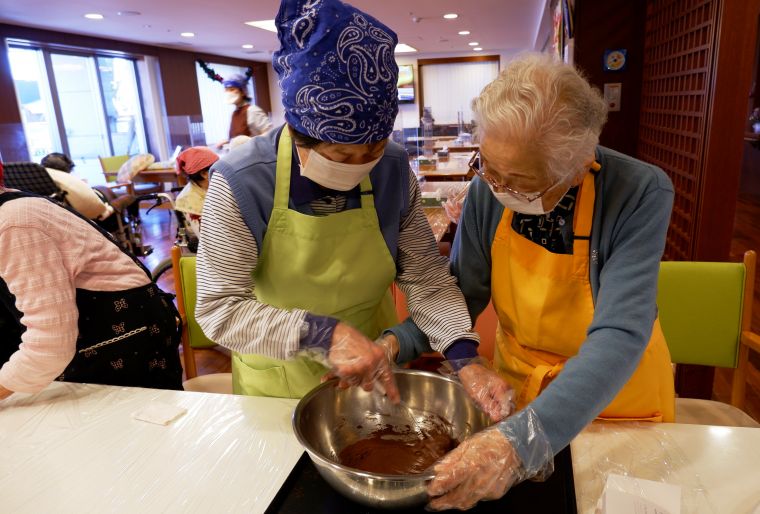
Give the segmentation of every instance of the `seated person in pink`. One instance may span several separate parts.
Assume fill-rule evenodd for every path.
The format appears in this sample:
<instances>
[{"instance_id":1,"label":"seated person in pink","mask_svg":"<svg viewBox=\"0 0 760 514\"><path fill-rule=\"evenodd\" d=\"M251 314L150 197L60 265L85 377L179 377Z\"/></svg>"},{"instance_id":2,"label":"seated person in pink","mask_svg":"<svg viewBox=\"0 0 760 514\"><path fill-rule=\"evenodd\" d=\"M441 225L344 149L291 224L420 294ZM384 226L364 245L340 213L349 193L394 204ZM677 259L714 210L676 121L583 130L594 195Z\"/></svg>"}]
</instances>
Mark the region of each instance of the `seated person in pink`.
<instances>
[{"instance_id":1,"label":"seated person in pink","mask_svg":"<svg viewBox=\"0 0 760 514\"><path fill-rule=\"evenodd\" d=\"M4 188L0 165L0 401L15 392L36 393L55 380L158 388L181 389L182 372L178 352L179 337L177 312L170 297L156 286L142 264L122 251L112 239L84 217L45 198Z\"/></svg>"}]
</instances>

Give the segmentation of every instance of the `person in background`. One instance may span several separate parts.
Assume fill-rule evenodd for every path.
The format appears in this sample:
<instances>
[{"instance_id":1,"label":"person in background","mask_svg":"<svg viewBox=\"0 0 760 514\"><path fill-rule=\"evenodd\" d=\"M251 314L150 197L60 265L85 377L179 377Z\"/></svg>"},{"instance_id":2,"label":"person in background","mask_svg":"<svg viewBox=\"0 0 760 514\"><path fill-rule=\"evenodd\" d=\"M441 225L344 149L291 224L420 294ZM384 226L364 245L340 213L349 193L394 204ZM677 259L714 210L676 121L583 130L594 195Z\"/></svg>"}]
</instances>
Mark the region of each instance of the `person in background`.
<instances>
[{"instance_id":1,"label":"person in background","mask_svg":"<svg viewBox=\"0 0 760 514\"><path fill-rule=\"evenodd\" d=\"M153 283L150 274L138 260L121 250L112 239L84 217L46 198L4 188L0 162L0 335L0 401L15 392L37 393L56 380L157 388L181 389L182 370L179 359L179 319L170 295L165 294Z\"/></svg>"},{"instance_id":2,"label":"person in background","mask_svg":"<svg viewBox=\"0 0 760 514\"><path fill-rule=\"evenodd\" d=\"M450 347L476 347L480 339L474 332L462 296L448 270L448 260L440 255L420 202L420 192L404 148L388 140L398 111L397 68L393 55L398 37L380 21L338 0L324 0L312 9L312 0L282 0L276 19L281 46L272 59L282 87L287 124L251 141L222 158L212 167L210 185L203 212L203 232L198 253L196 318L209 339L232 350L233 389L240 394L299 398L318 384L329 368L347 385L360 385L369 390L380 382L391 400L399 400L388 357L399 353L394 333L381 334L398 322L390 290L394 280L407 297L411 315L428 336L434 348L452 356ZM328 367L304 356L292 357L304 349L324 352ZM406 361L416 357L416 349L408 346L396 359Z\"/></svg>"},{"instance_id":3,"label":"person in background","mask_svg":"<svg viewBox=\"0 0 760 514\"><path fill-rule=\"evenodd\" d=\"M188 182L176 198L175 203L175 209L184 213L188 216L191 226L196 235L200 235L200 223L204 203L209 184L208 176L210 167L219 159L218 155L207 147L192 147L179 154L176 160L176 171L187 178Z\"/></svg>"},{"instance_id":4,"label":"person in background","mask_svg":"<svg viewBox=\"0 0 760 514\"><path fill-rule=\"evenodd\" d=\"M606 117L606 104L597 92L573 67L536 54L514 59L473 103L481 138L480 153L470 162L476 176L466 198L453 247L451 268L459 283L474 321L491 300L498 316L494 369L464 360L457 365L463 386L498 424L469 438L434 466L435 477L428 486L432 509L469 508L478 501L499 498L513 485L528 478L541 478L551 472L553 459L593 419L668 421L674 420L674 385L669 353L657 316L656 297L658 274L674 196L673 186L662 169L597 145ZM399 334L400 345L419 345L424 336L411 319ZM518 412L500 421L513 394Z\"/></svg>"},{"instance_id":5,"label":"person in background","mask_svg":"<svg viewBox=\"0 0 760 514\"><path fill-rule=\"evenodd\" d=\"M270 130L272 126L268 116L262 109L251 103L251 99L247 94L247 85L248 79L242 75L237 74L223 81L227 102L236 106L231 117L228 139L218 143L216 148L221 148L231 140L237 136L243 135L253 137L264 134Z\"/></svg>"},{"instance_id":6,"label":"person in background","mask_svg":"<svg viewBox=\"0 0 760 514\"><path fill-rule=\"evenodd\" d=\"M114 207L101 199L95 191L84 181L71 174L75 166L71 158L64 154L55 152L45 156L40 163L47 171L51 178L60 189L66 192L66 201L77 211L89 219L102 221L114 214Z\"/></svg>"}]
</instances>

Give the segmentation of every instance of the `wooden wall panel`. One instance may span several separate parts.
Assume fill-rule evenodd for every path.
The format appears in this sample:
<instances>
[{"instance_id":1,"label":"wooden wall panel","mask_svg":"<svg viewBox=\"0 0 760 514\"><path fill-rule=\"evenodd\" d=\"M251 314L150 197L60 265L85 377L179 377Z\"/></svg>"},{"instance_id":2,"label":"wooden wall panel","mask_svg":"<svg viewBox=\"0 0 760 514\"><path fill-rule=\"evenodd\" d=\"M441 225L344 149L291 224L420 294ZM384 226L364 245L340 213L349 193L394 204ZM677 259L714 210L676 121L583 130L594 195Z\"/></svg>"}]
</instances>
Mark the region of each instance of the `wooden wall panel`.
<instances>
[{"instance_id":1,"label":"wooden wall panel","mask_svg":"<svg viewBox=\"0 0 760 514\"><path fill-rule=\"evenodd\" d=\"M638 152L639 158L657 165L667 172L674 184L676 195L665 254L666 259L688 260L694 258L696 226L698 211L699 189L704 171L703 153L705 145L715 38L718 24L718 0L687 1L683 0L657 1L649 0L645 34L645 50Z\"/></svg>"},{"instance_id":2,"label":"wooden wall panel","mask_svg":"<svg viewBox=\"0 0 760 514\"><path fill-rule=\"evenodd\" d=\"M644 2L623 0L577 0L575 7L575 37L574 64L585 74L590 83L602 91L605 83L622 83L621 111L608 113L608 120L600 137L600 144L628 155L635 156L636 152L641 92L644 42L644 25L646 10ZM603 66L604 51L610 49L627 49L627 64L624 70L616 72L604 71Z\"/></svg>"}]
</instances>

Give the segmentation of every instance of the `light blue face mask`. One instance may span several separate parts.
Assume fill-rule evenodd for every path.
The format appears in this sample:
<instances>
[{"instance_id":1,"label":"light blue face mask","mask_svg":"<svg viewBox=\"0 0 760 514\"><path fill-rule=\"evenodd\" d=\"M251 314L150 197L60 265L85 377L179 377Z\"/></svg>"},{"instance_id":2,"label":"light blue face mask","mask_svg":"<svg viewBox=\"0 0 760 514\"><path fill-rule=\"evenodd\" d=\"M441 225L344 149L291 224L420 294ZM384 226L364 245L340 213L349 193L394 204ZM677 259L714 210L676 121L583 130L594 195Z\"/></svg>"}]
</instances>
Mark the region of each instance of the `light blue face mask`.
<instances>
[{"instance_id":1,"label":"light blue face mask","mask_svg":"<svg viewBox=\"0 0 760 514\"><path fill-rule=\"evenodd\" d=\"M306 165L300 164L301 171L301 175L309 179L326 188L341 191L349 191L358 185L372 170L382 157L382 156L370 162L362 164L348 164L331 161L314 150L310 150L309 156Z\"/></svg>"}]
</instances>

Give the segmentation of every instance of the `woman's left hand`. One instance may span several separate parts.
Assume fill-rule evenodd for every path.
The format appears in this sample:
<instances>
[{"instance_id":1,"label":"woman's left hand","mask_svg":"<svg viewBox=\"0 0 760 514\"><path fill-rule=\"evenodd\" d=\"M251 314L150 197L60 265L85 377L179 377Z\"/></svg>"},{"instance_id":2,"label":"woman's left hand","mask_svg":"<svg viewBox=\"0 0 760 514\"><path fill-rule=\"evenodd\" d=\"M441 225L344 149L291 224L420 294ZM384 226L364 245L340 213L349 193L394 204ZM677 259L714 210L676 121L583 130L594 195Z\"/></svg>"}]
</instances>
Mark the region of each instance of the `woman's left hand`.
<instances>
[{"instance_id":1,"label":"woman's left hand","mask_svg":"<svg viewBox=\"0 0 760 514\"><path fill-rule=\"evenodd\" d=\"M467 510L482 500L492 500L500 498L519 480L521 463L517 453L507 438L495 427L491 427L470 437L440 460L433 468L435 476L426 489L431 499L426 509L435 511L451 509Z\"/></svg>"},{"instance_id":2,"label":"woman's left hand","mask_svg":"<svg viewBox=\"0 0 760 514\"><path fill-rule=\"evenodd\" d=\"M476 362L459 369L458 376L467 393L490 418L494 422L498 422L509 416L514 410L513 396L514 392L510 385L494 371Z\"/></svg>"}]
</instances>

